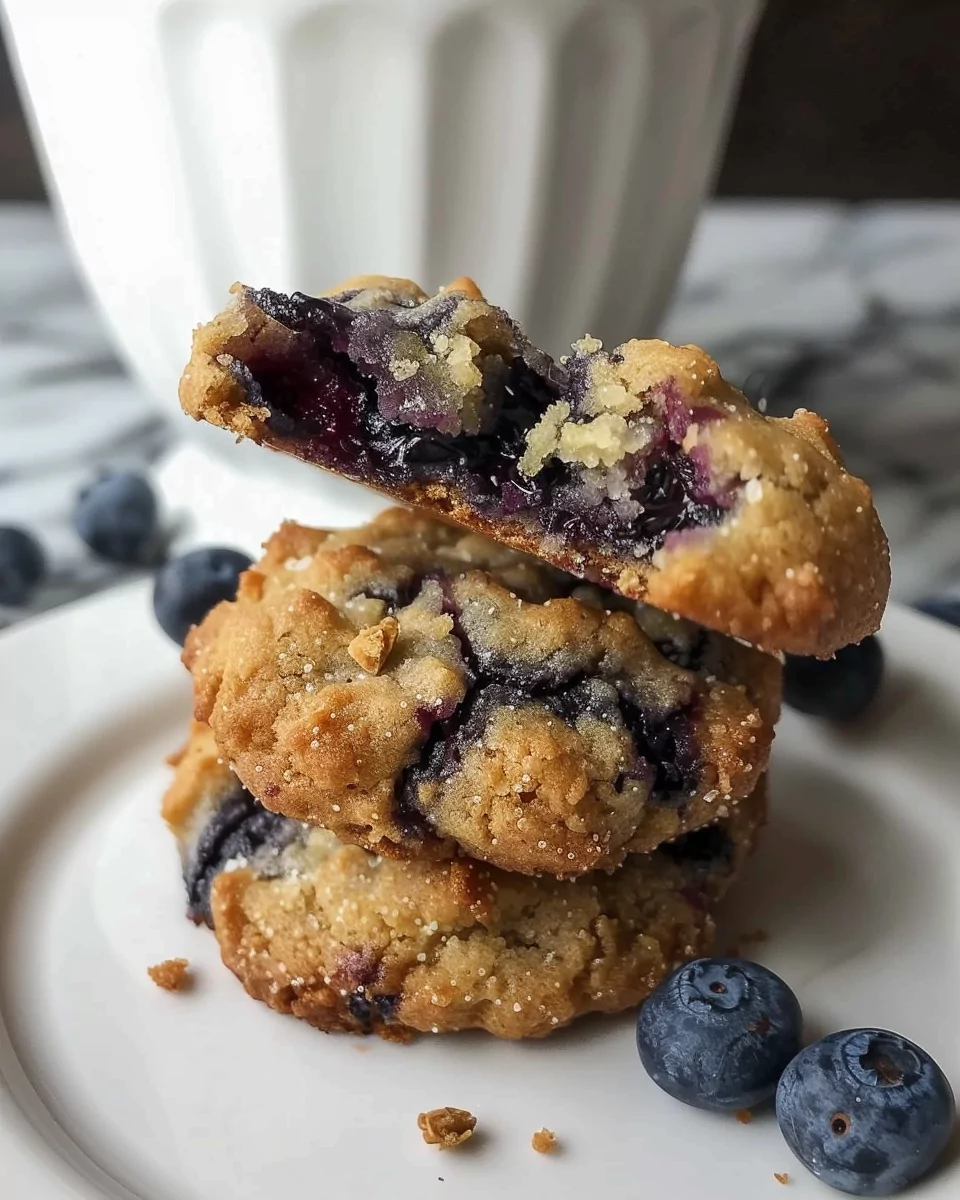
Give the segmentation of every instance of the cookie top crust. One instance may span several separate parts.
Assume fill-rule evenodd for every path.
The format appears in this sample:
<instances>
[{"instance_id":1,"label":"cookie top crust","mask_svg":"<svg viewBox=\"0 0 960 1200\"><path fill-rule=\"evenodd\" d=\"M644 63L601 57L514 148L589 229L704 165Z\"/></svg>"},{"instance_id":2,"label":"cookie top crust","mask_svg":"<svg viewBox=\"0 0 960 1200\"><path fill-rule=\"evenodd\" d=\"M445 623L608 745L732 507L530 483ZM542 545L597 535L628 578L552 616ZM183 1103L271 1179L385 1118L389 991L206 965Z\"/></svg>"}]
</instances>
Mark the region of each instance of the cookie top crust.
<instances>
[{"instance_id":1,"label":"cookie top crust","mask_svg":"<svg viewBox=\"0 0 960 1200\"><path fill-rule=\"evenodd\" d=\"M587 1012L616 1012L639 1003L676 964L709 951L713 932L711 909L738 873L766 813L764 783L727 818L647 855L632 855L619 870L568 881L508 874L468 858L444 862L386 859L340 842L330 832L287 821L281 838L270 814L248 794L218 756L209 730L195 725L164 806L180 846L191 916L213 926L224 960L252 996L327 1031L376 1032L395 1039L423 1033L479 1028L503 1038L542 1037ZM205 901L197 908L197 880L206 880Z\"/></svg>"},{"instance_id":2,"label":"cookie top crust","mask_svg":"<svg viewBox=\"0 0 960 1200\"><path fill-rule=\"evenodd\" d=\"M514 872L571 876L615 866L625 857L712 821L751 792L766 764L779 704L780 666L768 656L608 594L495 542L406 510L394 508L360 529L330 532L287 524L267 543L262 561L242 577L236 600L219 605L187 638L183 659L194 677L195 717L211 726L221 753L250 792L274 813L330 829L340 838L385 855L443 860L464 853Z\"/></svg>"},{"instance_id":3,"label":"cookie top crust","mask_svg":"<svg viewBox=\"0 0 960 1200\"><path fill-rule=\"evenodd\" d=\"M471 281L460 280L430 297L410 281L365 276L315 298L236 286L233 302L196 334L179 393L187 414L318 465L551 562L574 575L770 651L825 656L877 630L889 588L888 547L866 484L848 473L822 418L803 410L780 420L761 415L721 376L715 362L699 348L638 339L608 352L596 338L584 337L558 363L531 344L506 312L487 303Z\"/></svg>"}]
</instances>

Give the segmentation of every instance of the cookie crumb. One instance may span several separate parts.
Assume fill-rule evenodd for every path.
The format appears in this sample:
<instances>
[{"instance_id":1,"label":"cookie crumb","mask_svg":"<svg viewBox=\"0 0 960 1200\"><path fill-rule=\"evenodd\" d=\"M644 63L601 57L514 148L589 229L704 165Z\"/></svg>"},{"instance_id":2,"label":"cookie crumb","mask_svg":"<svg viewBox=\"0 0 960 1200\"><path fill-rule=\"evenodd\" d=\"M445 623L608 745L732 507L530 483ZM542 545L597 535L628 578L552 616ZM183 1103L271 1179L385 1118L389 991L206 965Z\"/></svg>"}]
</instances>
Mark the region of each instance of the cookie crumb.
<instances>
[{"instance_id":1,"label":"cookie crumb","mask_svg":"<svg viewBox=\"0 0 960 1200\"><path fill-rule=\"evenodd\" d=\"M147 973L157 986L168 991L177 991L184 990L189 981L189 961L184 958L171 958L147 968Z\"/></svg>"},{"instance_id":2,"label":"cookie crumb","mask_svg":"<svg viewBox=\"0 0 960 1200\"><path fill-rule=\"evenodd\" d=\"M774 1172L773 1175L777 1182L783 1185L788 1184L790 1178L788 1173L784 1172L782 1173L778 1172Z\"/></svg>"},{"instance_id":3,"label":"cookie crumb","mask_svg":"<svg viewBox=\"0 0 960 1200\"><path fill-rule=\"evenodd\" d=\"M399 624L394 617L386 616L376 625L361 630L348 645L348 652L363 670L373 675L378 674L387 660L396 642L399 631Z\"/></svg>"},{"instance_id":4,"label":"cookie crumb","mask_svg":"<svg viewBox=\"0 0 960 1200\"><path fill-rule=\"evenodd\" d=\"M739 1123L746 1125L750 1124L753 1119L753 1114L751 1110L745 1108L736 1111L734 1115Z\"/></svg>"},{"instance_id":5,"label":"cookie crumb","mask_svg":"<svg viewBox=\"0 0 960 1200\"><path fill-rule=\"evenodd\" d=\"M539 1153L546 1154L553 1152L557 1146L557 1139L555 1134L546 1128L542 1128L533 1134L531 1142L532 1148Z\"/></svg>"},{"instance_id":6,"label":"cookie crumb","mask_svg":"<svg viewBox=\"0 0 960 1200\"><path fill-rule=\"evenodd\" d=\"M443 1107L418 1114L418 1124L425 1142L431 1145L438 1145L441 1149L454 1148L472 1137L478 1119L468 1111L450 1107Z\"/></svg>"}]
</instances>

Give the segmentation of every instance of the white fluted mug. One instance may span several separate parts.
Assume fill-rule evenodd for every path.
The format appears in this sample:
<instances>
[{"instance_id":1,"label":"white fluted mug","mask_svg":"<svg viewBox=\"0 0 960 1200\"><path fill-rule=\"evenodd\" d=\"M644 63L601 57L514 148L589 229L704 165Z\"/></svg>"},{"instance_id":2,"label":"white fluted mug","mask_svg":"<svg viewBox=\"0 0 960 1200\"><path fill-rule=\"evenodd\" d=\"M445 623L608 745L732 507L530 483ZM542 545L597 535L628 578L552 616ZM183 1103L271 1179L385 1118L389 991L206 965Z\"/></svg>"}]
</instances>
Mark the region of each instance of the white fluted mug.
<instances>
[{"instance_id":1,"label":"white fluted mug","mask_svg":"<svg viewBox=\"0 0 960 1200\"><path fill-rule=\"evenodd\" d=\"M654 331L677 276L717 155L760 0L83 0L5 0L9 29L50 177L82 265L130 367L171 414L192 326L221 308L232 281L312 292L365 271L406 276L432 288L464 273L477 278L488 297L518 317L534 339L556 353L586 331L613 343ZM274 456L258 454L250 462L267 469Z\"/></svg>"}]
</instances>

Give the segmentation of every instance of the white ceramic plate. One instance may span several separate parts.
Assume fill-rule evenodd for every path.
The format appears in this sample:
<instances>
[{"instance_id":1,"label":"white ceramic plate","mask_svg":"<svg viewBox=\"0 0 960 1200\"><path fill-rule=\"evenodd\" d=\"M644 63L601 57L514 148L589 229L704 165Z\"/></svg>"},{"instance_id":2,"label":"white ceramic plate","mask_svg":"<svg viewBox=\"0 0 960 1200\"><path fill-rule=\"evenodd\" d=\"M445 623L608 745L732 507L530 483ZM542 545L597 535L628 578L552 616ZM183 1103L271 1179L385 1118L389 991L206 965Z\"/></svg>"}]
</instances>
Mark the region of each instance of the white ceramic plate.
<instances>
[{"instance_id":1,"label":"white ceramic plate","mask_svg":"<svg viewBox=\"0 0 960 1200\"><path fill-rule=\"evenodd\" d=\"M250 1000L220 963L212 934L185 921L176 853L156 810L168 774L161 759L183 736L189 690L175 651L154 628L146 590L140 585L88 601L0 636L0 998L3 1101L0 1171L9 1200L130 1197L146 1200L276 1200L291 1197L573 1197L769 1200L779 1195L773 1172L788 1172L797 1195L828 1195L793 1159L768 1113L748 1125L681 1107L654 1088L638 1064L630 1018L589 1020L542 1043L505 1044L481 1035L423 1038L410 1046L324 1035ZM770 935L755 951L797 989L812 1033L872 1022L897 1029L930 1048L956 1085L960 1082L960 793L960 636L922 617L893 609L883 631L891 668L885 697L870 728L842 736L787 713L775 749L773 820L761 848L724 912L725 939L760 928ZM448 1103L477 1113L482 1134L461 1151L443 1154L421 1142L416 1113ZM172 955L190 958L198 983L190 994L163 993L148 980L144 967ZM934 1200L960 1195L957 1151L916 1194ZM558 1133L563 1153L541 1157L530 1149L531 1133L544 1125Z\"/></svg>"}]
</instances>

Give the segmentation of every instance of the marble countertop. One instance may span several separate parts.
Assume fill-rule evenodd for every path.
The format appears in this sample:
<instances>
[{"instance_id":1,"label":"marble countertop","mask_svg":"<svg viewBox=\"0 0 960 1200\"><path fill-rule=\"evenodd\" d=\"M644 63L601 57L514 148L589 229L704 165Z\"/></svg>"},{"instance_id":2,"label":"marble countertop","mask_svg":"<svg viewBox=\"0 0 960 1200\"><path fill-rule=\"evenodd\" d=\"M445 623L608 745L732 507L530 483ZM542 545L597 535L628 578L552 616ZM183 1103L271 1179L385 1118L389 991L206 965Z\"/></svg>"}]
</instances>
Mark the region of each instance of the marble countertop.
<instances>
[{"instance_id":1,"label":"marble countertop","mask_svg":"<svg viewBox=\"0 0 960 1200\"><path fill-rule=\"evenodd\" d=\"M870 481L893 548L894 596L911 603L931 597L960 597L960 205L845 206L757 203L715 203L704 212L663 334L672 340L701 343L717 358L725 374L778 414L803 406L825 414L853 469ZM19 524L36 531L48 551L53 573L29 609L0 609L0 626L107 586L129 576L91 558L72 531L70 513L77 489L103 466L134 466L154 471L166 503L192 519L194 540L220 532L181 486L195 466L180 431L165 422L120 365L50 213L42 206L0 205L0 525Z\"/></svg>"}]
</instances>

